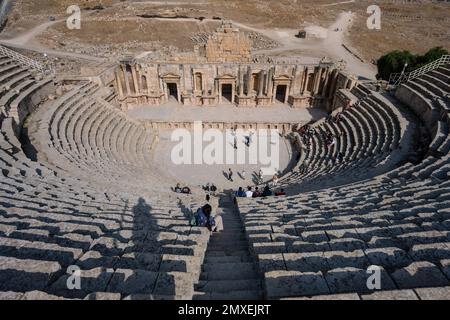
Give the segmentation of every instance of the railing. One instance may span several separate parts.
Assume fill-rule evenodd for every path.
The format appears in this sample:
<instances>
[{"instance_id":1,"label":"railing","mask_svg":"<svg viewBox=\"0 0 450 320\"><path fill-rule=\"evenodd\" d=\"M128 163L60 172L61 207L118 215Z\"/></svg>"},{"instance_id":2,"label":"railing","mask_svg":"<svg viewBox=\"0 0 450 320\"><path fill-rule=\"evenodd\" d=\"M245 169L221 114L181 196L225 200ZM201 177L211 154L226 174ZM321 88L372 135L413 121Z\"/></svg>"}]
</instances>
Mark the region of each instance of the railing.
<instances>
[{"instance_id":1,"label":"railing","mask_svg":"<svg viewBox=\"0 0 450 320\"><path fill-rule=\"evenodd\" d=\"M442 57L432 62L413 71L408 73L394 73L390 75L389 86L397 87L401 84L419 77L428 72L434 70L443 65L450 64L450 55L443 55Z\"/></svg>"},{"instance_id":2,"label":"railing","mask_svg":"<svg viewBox=\"0 0 450 320\"><path fill-rule=\"evenodd\" d=\"M9 49L1 45L0 46L0 54L6 56L7 56L13 59L20 64L26 67L28 67L38 71L42 73L46 73L46 71L48 71L44 65L39 62L29 58L15 51Z\"/></svg>"}]
</instances>

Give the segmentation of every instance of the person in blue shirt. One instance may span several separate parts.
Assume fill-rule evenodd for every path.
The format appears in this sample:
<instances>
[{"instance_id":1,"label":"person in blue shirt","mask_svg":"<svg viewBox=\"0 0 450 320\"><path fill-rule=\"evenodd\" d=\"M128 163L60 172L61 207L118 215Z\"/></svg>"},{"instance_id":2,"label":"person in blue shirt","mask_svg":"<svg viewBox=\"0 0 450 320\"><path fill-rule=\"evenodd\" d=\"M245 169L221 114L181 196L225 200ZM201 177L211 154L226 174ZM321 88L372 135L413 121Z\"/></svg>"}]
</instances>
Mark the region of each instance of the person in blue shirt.
<instances>
[{"instance_id":1,"label":"person in blue shirt","mask_svg":"<svg viewBox=\"0 0 450 320\"><path fill-rule=\"evenodd\" d=\"M238 191L236 193L236 197L246 197L246 193L243 189L242 187L239 187Z\"/></svg>"}]
</instances>

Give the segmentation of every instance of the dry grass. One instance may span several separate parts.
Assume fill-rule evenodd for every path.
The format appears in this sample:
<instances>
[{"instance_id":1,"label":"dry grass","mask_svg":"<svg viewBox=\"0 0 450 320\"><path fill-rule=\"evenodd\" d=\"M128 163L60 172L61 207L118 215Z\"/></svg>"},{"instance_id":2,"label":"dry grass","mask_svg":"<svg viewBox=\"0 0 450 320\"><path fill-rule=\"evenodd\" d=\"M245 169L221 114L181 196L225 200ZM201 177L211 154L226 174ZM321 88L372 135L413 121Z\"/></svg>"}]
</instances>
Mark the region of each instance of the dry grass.
<instances>
[{"instance_id":1,"label":"dry grass","mask_svg":"<svg viewBox=\"0 0 450 320\"><path fill-rule=\"evenodd\" d=\"M105 45L113 43L119 44L129 42L130 40L135 41L149 42L153 41L177 47L184 51L189 50L193 50L194 43L191 41L190 37L199 32L211 32L219 26L219 23L210 22L202 23L200 28L197 22L184 22L182 32L180 32L180 23L169 21L161 21L141 19L140 20L116 21L87 21L83 22L81 30L68 30L62 22L52 27L50 31L55 31L62 43L68 41L94 45Z\"/></svg>"},{"instance_id":2,"label":"dry grass","mask_svg":"<svg viewBox=\"0 0 450 320\"><path fill-rule=\"evenodd\" d=\"M316 24L327 28L342 10L352 10L357 16L348 36L348 43L354 48L367 60L375 60L383 54L393 49L405 49L418 53L422 53L431 47L440 45L450 49L450 4L428 3L419 4L385 0L379 1L357 0L353 3L323 7L324 4L338 2L338 0L203 0L206 4L189 4L200 0L185 1L184 5L167 5L132 4L132 1L108 0L83 0L79 5L85 8L100 4L107 8L92 15L99 18L106 17L119 19L126 17L133 19L137 14L158 14L170 12L191 17L203 16L208 18L219 17L262 28L300 28L306 24ZM210 32L213 26L202 23L204 27L200 27L195 22L184 23L181 29L180 24L167 21L136 21L128 20L126 21L84 21L82 31L71 31L58 24L51 35L58 34L58 41L77 41L88 44L101 43L101 44L126 42L131 40L160 42L164 45L173 45L183 50L191 49L193 45L189 38L196 32ZM67 6L73 4L73 0L18 0L16 7L5 34L23 31L51 15L64 17ZM375 3L381 6L382 12L382 29L377 32L366 28L367 7ZM419 15L419 19L410 19ZM407 17L402 19L398 15Z\"/></svg>"},{"instance_id":3,"label":"dry grass","mask_svg":"<svg viewBox=\"0 0 450 320\"><path fill-rule=\"evenodd\" d=\"M450 50L450 4L441 4L431 3L418 5L416 4L393 4L389 2L380 3L380 7L382 11L381 30L369 30L366 25L368 14L365 12L369 2L364 2L345 6L346 9L351 10L356 13L356 20L349 33L349 40L352 46L357 49L366 60L376 60L382 55L388 52L396 49L401 50L408 50L414 53L418 53L422 54L432 47L439 46L443 46Z\"/></svg>"}]
</instances>

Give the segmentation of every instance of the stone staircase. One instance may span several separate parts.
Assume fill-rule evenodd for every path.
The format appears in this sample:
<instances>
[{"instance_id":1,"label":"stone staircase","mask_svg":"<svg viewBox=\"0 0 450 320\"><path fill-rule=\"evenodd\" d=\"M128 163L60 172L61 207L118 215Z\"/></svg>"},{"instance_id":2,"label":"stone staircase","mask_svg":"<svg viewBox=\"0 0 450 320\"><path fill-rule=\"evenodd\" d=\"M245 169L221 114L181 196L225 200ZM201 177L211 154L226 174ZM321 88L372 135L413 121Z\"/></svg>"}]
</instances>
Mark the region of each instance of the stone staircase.
<instances>
[{"instance_id":1,"label":"stone staircase","mask_svg":"<svg viewBox=\"0 0 450 320\"><path fill-rule=\"evenodd\" d=\"M200 280L195 289L194 299L201 300L257 300L263 298L262 289L262 281L259 274L256 270L252 259L242 223L229 194L225 194L220 196L218 213L222 214L225 231L213 234L210 239L206 253L200 276Z\"/></svg>"}]
</instances>

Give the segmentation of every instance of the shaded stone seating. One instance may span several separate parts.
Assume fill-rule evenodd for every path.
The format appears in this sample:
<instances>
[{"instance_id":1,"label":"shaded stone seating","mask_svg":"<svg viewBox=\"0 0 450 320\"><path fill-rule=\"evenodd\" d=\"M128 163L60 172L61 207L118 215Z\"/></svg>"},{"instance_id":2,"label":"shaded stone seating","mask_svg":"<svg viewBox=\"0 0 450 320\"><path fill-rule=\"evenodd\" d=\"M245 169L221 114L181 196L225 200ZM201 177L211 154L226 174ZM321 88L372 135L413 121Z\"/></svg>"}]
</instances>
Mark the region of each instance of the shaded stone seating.
<instances>
[{"instance_id":1,"label":"shaded stone seating","mask_svg":"<svg viewBox=\"0 0 450 320\"><path fill-rule=\"evenodd\" d=\"M369 182L284 198L248 200L239 199L239 208L246 227L246 232L259 266L266 279L266 293L268 298L344 293L356 293L363 295L369 292L365 284L368 276L362 277L368 266L374 264L382 267L386 286L381 290L388 290L449 285L449 279L445 276L446 270L441 267L441 261L447 259L450 254L449 238L450 234L449 213L430 203L429 199L438 199L449 189L449 183L439 185L428 181L418 180L414 183L402 183L398 181L387 189L378 181ZM407 272L403 275L402 269L415 268L414 263L429 266L437 278L436 282L422 283L415 277L409 277ZM311 289L317 281L321 284L319 288ZM381 191L387 191L382 197L378 196ZM449 204L441 204L445 209ZM404 285L403 280L410 284Z\"/></svg>"},{"instance_id":2,"label":"shaded stone seating","mask_svg":"<svg viewBox=\"0 0 450 320\"><path fill-rule=\"evenodd\" d=\"M41 124L41 127L36 129L36 134L33 141L52 141L52 145L43 145L39 148L59 167L74 167L83 172L92 172L93 176L102 171L101 179L115 180L122 182L132 179L142 185L153 184L154 180L149 180L149 154L155 136L138 123L130 120L118 110L110 105L99 96L100 90L93 84L87 83L75 88L47 107L43 113L35 113L33 121ZM30 136L34 138L34 132ZM83 179L87 174L82 175Z\"/></svg>"},{"instance_id":3,"label":"shaded stone seating","mask_svg":"<svg viewBox=\"0 0 450 320\"><path fill-rule=\"evenodd\" d=\"M366 89L362 86L357 86L354 91L361 99L357 106L352 107L344 112L340 109L333 112L335 114L342 111L340 123L328 123L322 119L314 125L318 134L313 137L311 146L309 151L303 152L305 148L300 149L301 156L299 163L292 173L288 174L281 180L281 184L287 189L306 190L312 190L349 182L349 177L355 181L392 170L399 161L404 158L407 150L403 151L399 146L401 141L410 139L412 128L407 128L407 114L403 111L398 111L389 100L378 94ZM327 130L331 131L336 139L335 145L328 151L322 136ZM303 163L307 163L306 172L302 174L297 171ZM343 159L339 164L336 160L339 151L343 154Z\"/></svg>"},{"instance_id":4,"label":"shaded stone seating","mask_svg":"<svg viewBox=\"0 0 450 320\"><path fill-rule=\"evenodd\" d=\"M431 139L430 147L442 155L429 154L419 165L408 163L379 172L372 166L363 166L372 176L365 179L327 188L327 184L314 175L308 182L321 185L309 193L305 183L304 192L298 193L299 180L291 179L293 196L238 200L239 210L253 255L265 280L265 297L271 299L299 299L312 297L319 299L374 299L386 297L394 299L437 299L448 298L450 279L449 267L450 249L450 184L448 180L450 143L449 128L449 119L443 105L433 104L438 116L436 123L428 123ZM339 125L331 123L319 123L323 128L342 133L337 146L345 155L344 159L351 171L358 170L352 164L370 154L374 158L378 152L384 157L391 157L400 144L404 149L412 144L411 136L408 140L405 128L417 127L400 106L397 110L394 99L377 95L369 98L358 86L355 94L361 99L361 103L345 116ZM380 267L382 291L369 290L366 284L369 275L366 271L371 264ZM313 140L313 147L303 158L310 158L313 165L323 156L323 142L320 137ZM333 171L326 169L318 172L328 172L328 179L334 179L333 175L340 170L335 167ZM364 137L363 130L379 136L371 140ZM347 147L350 142L362 147L351 150ZM431 117L423 113L422 122L430 121ZM434 92L443 94L442 85ZM408 103L414 104L415 98Z\"/></svg>"},{"instance_id":5,"label":"shaded stone seating","mask_svg":"<svg viewBox=\"0 0 450 320\"><path fill-rule=\"evenodd\" d=\"M149 168L148 153L154 136L138 123L129 120L119 111L114 109L106 101L114 96L110 92L104 93L91 83L83 83L55 101L44 101L45 87L49 80L37 81L7 59L0 57L0 83L4 89L0 94L2 113L0 117L0 238L0 299L99 299L107 297L111 299L192 299L195 284L198 280L210 233L204 228L190 227L187 211L195 211L203 201L192 196L181 199L166 193L141 193L142 188L137 177ZM24 119L31 113L28 131L31 142L38 152L37 161L32 161L24 151L25 147L18 137ZM82 290L68 290L67 285L67 268L73 264L81 269ZM168 188L166 184L160 183L155 173L146 172L145 176L158 188ZM128 181L136 188L131 188L126 184L115 184L107 177L108 173L116 173L117 181Z\"/></svg>"}]
</instances>

